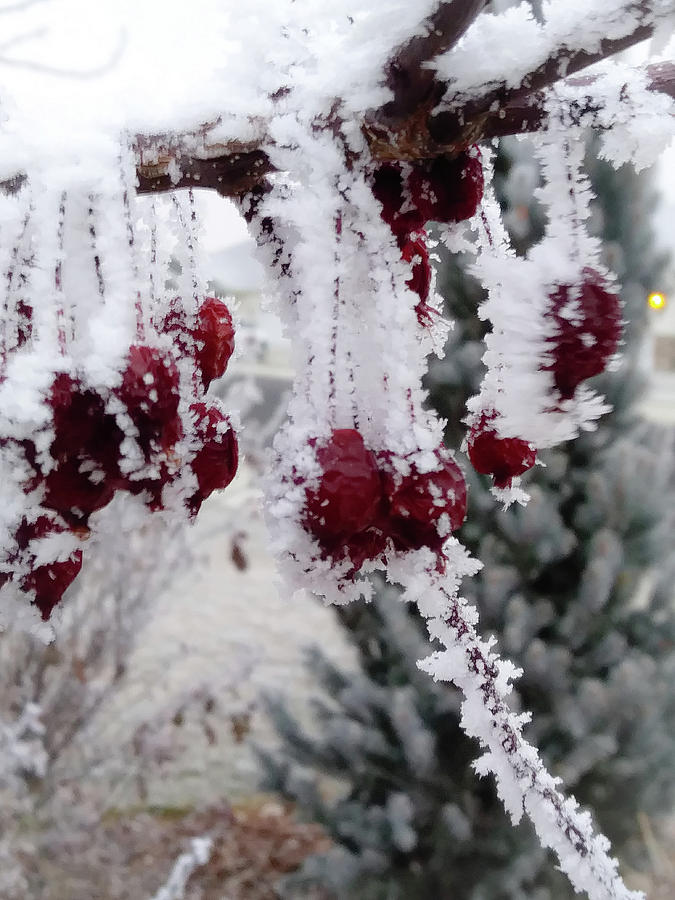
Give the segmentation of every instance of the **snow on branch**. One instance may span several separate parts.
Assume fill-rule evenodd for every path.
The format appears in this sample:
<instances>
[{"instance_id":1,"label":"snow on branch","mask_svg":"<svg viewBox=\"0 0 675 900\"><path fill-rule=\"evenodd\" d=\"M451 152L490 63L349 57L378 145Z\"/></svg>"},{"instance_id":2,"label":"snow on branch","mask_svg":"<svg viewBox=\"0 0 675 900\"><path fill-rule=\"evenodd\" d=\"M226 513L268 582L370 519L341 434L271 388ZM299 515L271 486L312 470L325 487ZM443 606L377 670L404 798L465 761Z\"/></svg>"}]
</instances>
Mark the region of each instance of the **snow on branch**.
<instances>
[{"instance_id":1,"label":"snow on branch","mask_svg":"<svg viewBox=\"0 0 675 900\"><path fill-rule=\"evenodd\" d=\"M437 81L435 71L425 64L454 47L487 4L487 0L451 0L439 4L436 10L421 26L421 32L395 50L385 69L386 83L393 93L393 99L378 110L371 111L367 116L367 129L372 141L377 138L385 145L391 146L393 132L397 132L400 143L402 127L407 120L409 128L403 128L409 140L415 141L415 128L411 128L411 119L417 122L421 114L425 119L443 94L445 86Z\"/></svg>"},{"instance_id":2,"label":"snow on branch","mask_svg":"<svg viewBox=\"0 0 675 900\"><path fill-rule=\"evenodd\" d=\"M475 140L476 129L480 135L482 121L490 116L501 116L501 111L522 98L547 88L564 78L651 37L657 28L667 24L675 12L673 0L596 0L591 3L548 5L545 25L536 22L524 4L495 17L481 17L469 31L461 45L437 61L438 76L450 85L440 110L428 124L432 138L445 145Z\"/></svg>"},{"instance_id":3,"label":"snow on branch","mask_svg":"<svg viewBox=\"0 0 675 900\"><path fill-rule=\"evenodd\" d=\"M651 99L642 92L638 103L635 97L635 87L675 101L675 64L670 61L638 68L615 64L611 69L607 66L602 73L566 79L558 83L555 88L557 95L566 99L568 122L572 124L606 130L612 127L616 118L637 122L644 134L645 126L644 117L646 110L658 108L658 115L662 118L664 107L661 99ZM528 94L509 101L505 106L489 114L483 123L481 137L485 139L539 131L545 126L546 108L551 89ZM611 87L613 95L611 102L607 92ZM673 117L672 107L667 115Z\"/></svg>"}]
</instances>

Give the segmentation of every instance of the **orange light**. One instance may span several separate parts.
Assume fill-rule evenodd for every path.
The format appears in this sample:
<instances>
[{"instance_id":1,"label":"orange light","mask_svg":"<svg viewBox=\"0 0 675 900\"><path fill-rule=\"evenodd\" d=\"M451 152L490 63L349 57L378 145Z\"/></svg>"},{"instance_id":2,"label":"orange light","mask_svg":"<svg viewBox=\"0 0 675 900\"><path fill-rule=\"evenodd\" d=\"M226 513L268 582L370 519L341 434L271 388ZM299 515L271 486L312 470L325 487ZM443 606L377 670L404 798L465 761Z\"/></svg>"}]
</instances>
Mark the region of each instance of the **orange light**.
<instances>
[{"instance_id":1,"label":"orange light","mask_svg":"<svg viewBox=\"0 0 675 900\"><path fill-rule=\"evenodd\" d=\"M666 299L665 295L659 292L654 292L649 295L648 300L648 304L652 309L657 310L663 310L666 305Z\"/></svg>"}]
</instances>

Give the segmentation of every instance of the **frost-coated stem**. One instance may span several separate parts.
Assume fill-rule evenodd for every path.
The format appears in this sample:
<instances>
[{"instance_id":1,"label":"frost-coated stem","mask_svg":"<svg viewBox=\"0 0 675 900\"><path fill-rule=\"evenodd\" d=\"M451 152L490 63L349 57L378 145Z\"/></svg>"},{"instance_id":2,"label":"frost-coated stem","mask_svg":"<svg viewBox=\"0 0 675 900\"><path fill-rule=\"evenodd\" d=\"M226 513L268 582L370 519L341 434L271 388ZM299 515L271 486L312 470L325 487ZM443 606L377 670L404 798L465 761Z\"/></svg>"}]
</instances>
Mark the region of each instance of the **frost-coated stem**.
<instances>
[{"instance_id":1,"label":"frost-coated stem","mask_svg":"<svg viewBox=\"0 0 675 900\"><path fill-rule=\"evenodd\" d=\"M429 633L444 644L447 649L435 653L420 663L420 667L438 680L452 681L464 694L461 725L469 736L477 738L485 752L475 766L479 774L494 773L499 795L515 825L524 811L533 823L542 845L555 851L563 870L576 890L586 892L591 900L638 900L644 895L627 889L618 873L616 860L608 856L609 842L602 834L594 834L589 813L580 810L573 797L565 798L556 787L559 781L548 773L536 749L524 739L522 730L530 715L517 715L511 711L506 698L511 689L509 681L517 672L511 663L501 660L491 649L492 643L479 638L475 626L475 611L461 598L438 585L437 590L445 597L446 611L440 616L434 611L428 619ZM424 613L426 604L421 600L420 609Z\"/></svg>"}]
</instances>

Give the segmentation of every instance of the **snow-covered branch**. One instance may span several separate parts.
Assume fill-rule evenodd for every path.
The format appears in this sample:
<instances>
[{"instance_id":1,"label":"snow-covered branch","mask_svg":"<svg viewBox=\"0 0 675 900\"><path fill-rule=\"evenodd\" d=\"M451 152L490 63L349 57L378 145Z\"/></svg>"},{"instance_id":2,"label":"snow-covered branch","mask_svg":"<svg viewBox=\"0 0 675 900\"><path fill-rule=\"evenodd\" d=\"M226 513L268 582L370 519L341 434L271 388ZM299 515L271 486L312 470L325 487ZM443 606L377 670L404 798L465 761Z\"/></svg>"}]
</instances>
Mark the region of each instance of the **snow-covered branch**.
<instances>
[{"instance_id":1,"label":"snow-covered branch","mask_svg":"<svg viewBox=\"0 0 675 900\"><path fill-rule=\"evenodd\" d=\"M657 28L668 23L675 10L672 0L609 0L580 5L576 16L567 3L548 7L546 24L540 25L522 6L496 17L484 17L477 21L460 47L439 59L437 67L439 77L448 81L450 86L440 110L429 122L430 137L442 145L466 144L482 136L483 123L487 118L500 117L510 104L516 104L524 98L652 36Z\"/></svg>"},{"instance_id":2,"label":"snow-covered branch","mask_svg":"<svg viewBox=\"0 0 675 900\"><path fill-rule=\"evenodd\" d=\"M611 113L620 109L623 116L634 116L639 110L631 103L632 95L630 85L635 82L642 83L646 90L675 99L675 63L669 61L650 65L643 68L622 67L624 77L615 93L615 104L609 110L606 95L603 91L607 84L606 72L599 76L580 76L564 80L556 86L557 93L564 93L567 99L567 113L570 124L605 129L612 127ZM482 137L486 139L539 131L543 127L549 91L539 91L510 100L504 107L489 114L482 124ZM618 65L613 72L618 73Z\"/></svg>"},{"instance_id":3,"label":"snow-covered branch","mask_svg":"<svg viewBox=\"0 0 675 900\"><path fill-rule=\"evenodd\" d=\"M366 117L366 125L371 143L377 140L386 156L386 148L400 144L404 137L414 147L419 138L417 123L425 121L445 90L445 85L437 81L435 71L426 65L437 56L453 48L487 4L487 0L451 0L439 4L436 10L420 27L421 33L415 35L406 43L395 50L386 67L386 83L393 93L393 98L380 109L371 111Z\"/></svg>"},{"instance_id":4,"label":"snow-covered branch","mask_svg":"<svg viewBox=\"0 0 675 900\"><path fill-rule=\"evenodd\" d=\"M557 789L557 780L547 772L536 749L525 740L521 730L530 717L515 714L510 710L506 698L511 689L509 682L516 672L512 664L505 662L494 654L491 642L480 640L475 628L476 613L461 599L430 583L423 598L418 598L420 610L428 615L431 636L443 642L447 649L435 653L421 663L421 667L438 679L451 681L463 690L462 725L468 734L479 740L486 754L474 765L480 774L495 773L499 795L514 823L518 822L524 812L531 818L541 843L555 851L565 872L577 891L586 891L591 900L638 900L642 895L626 889L618 874L616 861L608 856L609 842L601 835L593 834L590 814L580 811L574 798L565 798ZM437 613L443 595L447 604L444 616Z\"/></svg>"}]
</instances>

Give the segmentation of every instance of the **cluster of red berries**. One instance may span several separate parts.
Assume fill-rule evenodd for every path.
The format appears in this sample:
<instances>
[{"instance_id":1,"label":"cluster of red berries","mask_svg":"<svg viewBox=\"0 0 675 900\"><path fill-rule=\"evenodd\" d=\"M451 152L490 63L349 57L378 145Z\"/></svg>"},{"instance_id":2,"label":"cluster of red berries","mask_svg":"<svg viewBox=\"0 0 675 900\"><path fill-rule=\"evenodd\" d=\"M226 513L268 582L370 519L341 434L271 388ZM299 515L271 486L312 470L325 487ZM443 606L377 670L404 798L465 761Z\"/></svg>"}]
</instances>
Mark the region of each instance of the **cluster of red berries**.
<instances>
[{"instance_id":1,"label":"cluster of red berries","mask_svg":"<svg viewBox=\"0 0 675 900\"><path fill-rule=\"evenodd\" d=\"M34 602L46 620L82 567L82 552L78 549L65 560L36 565L36 541L67 531L86 538L90 516L108 504L118 490L142 496L151 511L163 510L163 488L180 478L183 456L196 479L198 489L185 501L191 515L196 515L202 503L214 490L228 486L237 471L238 449L235 433L219 406L202 396L211 381L224 373L235 345L231 315L223 301L210 297L204 300L192 323L177 299L163 321L155 324L158 331L172 337L172 351L140 342L129 347L119 385L102 393L85 385L82 379L69 373L56 374L46 401L52 411L53 433L47 463L43 465L33 440L23 440L19 446L32 474L23 487L28 494L43 486L41 502L44 512L32 521L24 519L17 530L9 568L30 573L20 580L22 590L34 592ZM193 359L195 367L194 401L189 408L189 424L179 414L180 393L179 356ZM178 449L178 442L186 437L186 430L195 438ZM136 452L129 457L130 440L135 442ZM13 576L5 572L4 582Z\"/></svg>"},{"instance_id":2,"label":"cluster of red berries","mask_svg":"<svg viewBox=\"0 0 675 900\"><path fill-rule=\"evenodd\" d=\"M552 373L555 389L560 400L571 400L581 382L604 371L609 359L616 351L621 333L621 305L619 295L608 290L600 275L590 268L585 268L581 286L559 285L550 296L549 314L555 322L555 334L548 339L550 361L541 368ZM476 472L492 475L497 488L511 487L512 478L522 474L534 465L537 451L527 442L519 438L499 438L494 425L495 413L483 414L470 430L467 440L469 457Z\"/></svg>"},{"instance_id":3,"label":"cluster of red berries","mask_svg":"<svg viewBox=\"0 0 675 900\"><path fill-rule=\"evenodd\" d=\"M306 492L304 526L318 541L324 554L333 559L349 558L355 573L368 560L378 559L389 545L400 552L428 547L438 554L449 534L459 528L464 520L467 506L466 487L461 470L445 448L436 450L437 468L421 473L414 465L409 465L407 474L398 473L391 453L377 454L367 448L360 433L354 429L336 429L326 443L317 448L317 457L322 473L317 488Z\"/></svg>"},{"instance_id":4,"label":"cluster of red berries","mask_svg":"<svg viewBox=\"0 0 675 900\"><path fill-rule=\"evenodd\" d=\"M453 158L445 157L403 164L396 162L385 163L376 170L373 177L373 193L382 205L381 217L390 227L395 237L403 260L412 265L412 276L406 283L420 298L415 310L420 324L428 324L433 313L427 302L431 283L431 269L426 241L425 223L433 221L449 224L463 221L474 215L483 195L484 179L479 150L475 147Z\"/></svg>"}]
</instances>

